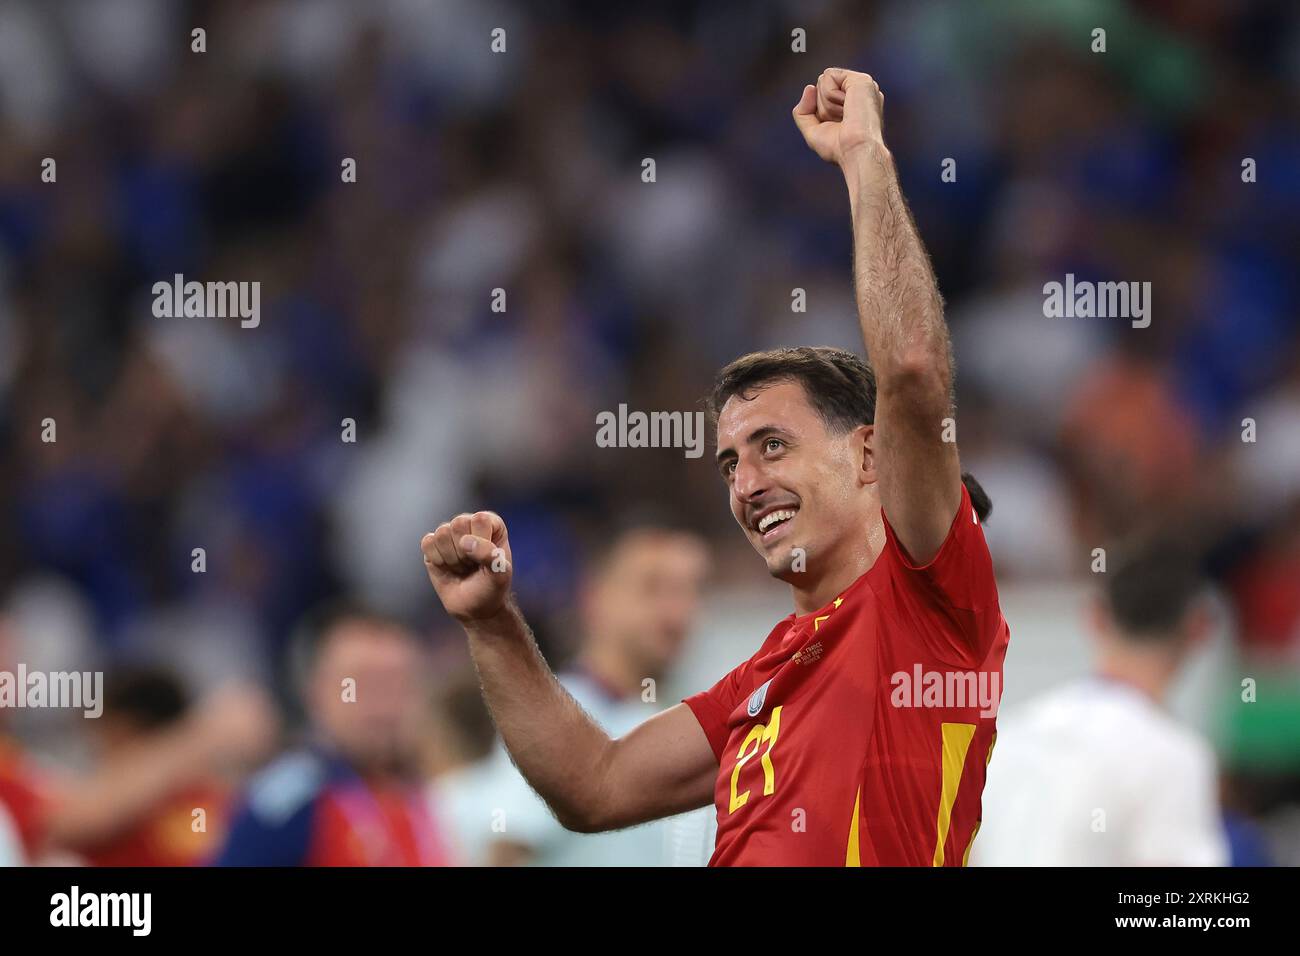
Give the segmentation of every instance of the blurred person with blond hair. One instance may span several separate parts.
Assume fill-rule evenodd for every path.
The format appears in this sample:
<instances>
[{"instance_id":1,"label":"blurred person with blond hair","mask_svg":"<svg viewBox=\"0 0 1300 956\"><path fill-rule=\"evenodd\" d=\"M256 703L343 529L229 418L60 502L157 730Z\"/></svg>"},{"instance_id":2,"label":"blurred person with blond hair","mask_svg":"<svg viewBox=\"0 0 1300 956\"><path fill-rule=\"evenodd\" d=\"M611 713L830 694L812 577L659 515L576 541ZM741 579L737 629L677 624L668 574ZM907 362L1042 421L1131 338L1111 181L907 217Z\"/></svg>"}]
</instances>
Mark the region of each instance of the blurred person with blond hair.
<instances>
[{"instance_id":1,"label":"blurred person with blond hair","mask_svg":"<svg viewBox=\"0 0 1300 956\"><path fill-rule=\"evenodd\" d=\"M1221 866L1228 864L1228 846L1219 807L1215 758L1209 745L1197 732L1180 724L1164 709L1164 699L1188 659L1207 636L1211 625L1201 580L1191 556L1174 541L1156 537L1139 543L1107 572L1105 594L1094 604L1093 625L1097 661L1094 674L1047 692L1003 720L985 790L983 819L970 862L979 866L1141 866L1166 865Z\"/></svg>"}]
</instances>

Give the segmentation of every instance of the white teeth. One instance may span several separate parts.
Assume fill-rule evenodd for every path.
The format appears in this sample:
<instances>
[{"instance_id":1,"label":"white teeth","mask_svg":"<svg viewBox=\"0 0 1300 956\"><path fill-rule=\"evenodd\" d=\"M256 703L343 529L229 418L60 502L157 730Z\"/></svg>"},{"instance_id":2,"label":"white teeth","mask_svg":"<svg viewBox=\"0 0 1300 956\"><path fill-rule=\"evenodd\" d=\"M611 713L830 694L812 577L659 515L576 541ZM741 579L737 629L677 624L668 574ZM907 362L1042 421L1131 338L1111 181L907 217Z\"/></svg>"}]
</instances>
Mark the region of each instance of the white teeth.
<instances>
[{"instance_id":1,"label":"white teeth","mask_svg":"<svg viewBox=\"0 0 1300 956\"><path fill-rule=\"evenodd\" d=\"M762 534L779 521L786 520L794 517L795 512L791 510L773 511L765 516L759 521L758 529Z\"/></svg>"}]
</instances>

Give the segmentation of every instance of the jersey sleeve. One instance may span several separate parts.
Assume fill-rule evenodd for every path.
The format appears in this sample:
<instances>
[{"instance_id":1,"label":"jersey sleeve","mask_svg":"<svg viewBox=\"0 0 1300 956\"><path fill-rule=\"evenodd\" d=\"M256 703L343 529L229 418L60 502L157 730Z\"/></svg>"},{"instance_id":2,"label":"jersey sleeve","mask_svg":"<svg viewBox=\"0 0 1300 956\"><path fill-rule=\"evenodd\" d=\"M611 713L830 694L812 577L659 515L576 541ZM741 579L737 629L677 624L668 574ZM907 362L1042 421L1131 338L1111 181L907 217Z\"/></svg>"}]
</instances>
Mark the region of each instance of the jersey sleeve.
<instances>
[{"instance_id":1,"label":"jersey sleeve","mask_svg":"<svg viewBox=\"0 0 1300 956\"><path fill-rule=\"evenodd\" d=\"M937 554L925 565L916 565L899 542L886 514L882 513L886 539L885 552L895 571L891 576L902 610L914 626L913 632L939 660L963 667L977 667L985 661L1003 626L990 552L968 491L963 482L960 504L946 537Z\"/></svg>"},{"instance_id":2,"label":"jersey sleeve","mask_svg":"<svg viewBox=\"0 0 1300 956\"><path fill-rule=\"evenodd\" d=\"M750 694L749 679L751 661L747 660L726 675L710 688L682 700L691 710L703 729L716 758L721 762L722 753L729 736L727 725L728 718L741 699Z\"/></svg>"}]
</instances>

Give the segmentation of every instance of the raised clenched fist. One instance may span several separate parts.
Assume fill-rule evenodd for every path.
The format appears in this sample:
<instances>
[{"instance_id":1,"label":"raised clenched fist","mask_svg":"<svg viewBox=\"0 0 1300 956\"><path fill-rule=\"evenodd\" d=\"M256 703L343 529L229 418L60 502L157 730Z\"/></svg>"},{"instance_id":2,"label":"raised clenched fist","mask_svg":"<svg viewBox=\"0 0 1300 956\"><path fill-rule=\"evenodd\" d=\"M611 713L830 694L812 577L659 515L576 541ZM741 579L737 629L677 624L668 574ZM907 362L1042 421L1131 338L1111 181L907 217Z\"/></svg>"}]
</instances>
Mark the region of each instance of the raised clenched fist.
<instances>
[{"instance_id":1,"label":"raised clenched fist","mask_svg":"<svg viewBox=\"0 0 1300 956\"><path fill-rule=\"evenodd\" d=\"M448 613L462 623L487 619L501 611L508 601L512 576L511 552L504 521L495 512L482 511L471 514L462 513L423 537L421 547L430 580Z\"/></svg>"},{"instance_id":2,"label":"raised clenched fist","mask_svg":"<svg viewBox=\"0 0 1300 956\"><path fill-rule=\"evenodd\" d=\"M807 85L793 111L794 120L810 148L823 159L842 166L867 149L883 149L883 94L875 80L868 74L830 67L820 75L816 85Z\"/></svg>"}]
</instances>

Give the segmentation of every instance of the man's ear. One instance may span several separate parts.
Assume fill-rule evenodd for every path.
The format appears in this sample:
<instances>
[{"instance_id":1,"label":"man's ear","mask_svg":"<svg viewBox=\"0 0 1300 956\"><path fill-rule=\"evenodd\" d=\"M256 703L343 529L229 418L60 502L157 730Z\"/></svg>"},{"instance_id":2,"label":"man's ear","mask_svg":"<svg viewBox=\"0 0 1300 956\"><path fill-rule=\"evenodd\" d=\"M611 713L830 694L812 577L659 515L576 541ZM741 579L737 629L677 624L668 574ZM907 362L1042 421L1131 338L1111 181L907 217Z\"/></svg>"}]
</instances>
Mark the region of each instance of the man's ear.
<instances>
[{"instance_id":1,"label":"man's ear","mask_svg":"<svg viewBox=\"0 0 1300 956\"><path fill-rule=\"evenodd\" d=\"M854 430L853 435L854 447L860 463L859 474L859 482L866 486L877 482L876 463L874 452L874 425L863 425Z\"/></svg>"}]
</instances>

